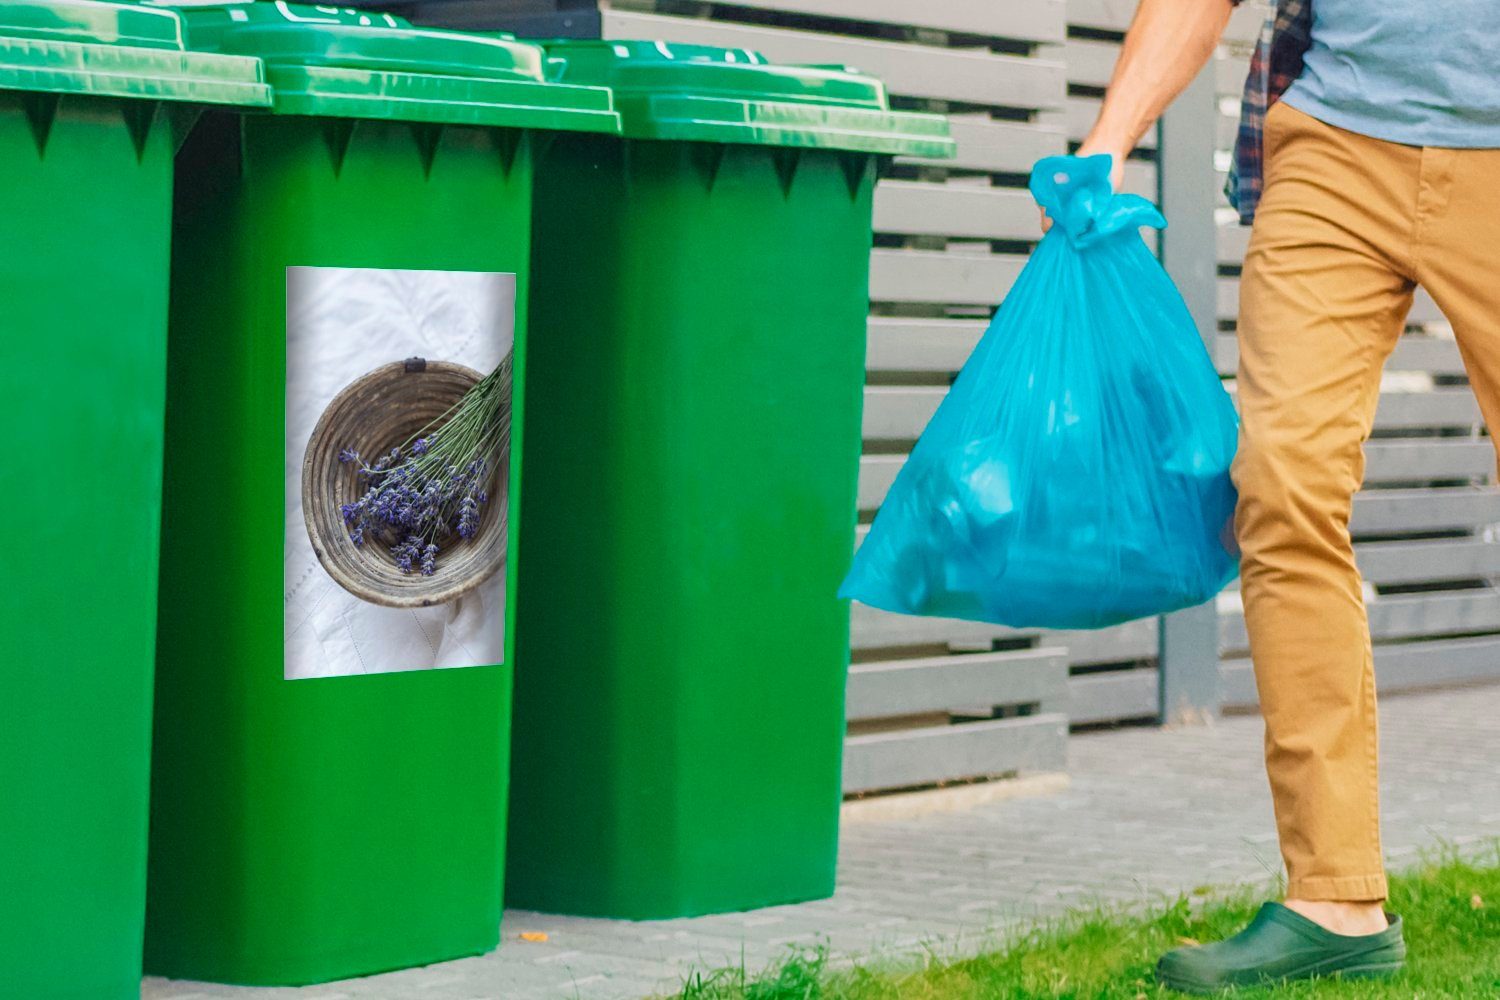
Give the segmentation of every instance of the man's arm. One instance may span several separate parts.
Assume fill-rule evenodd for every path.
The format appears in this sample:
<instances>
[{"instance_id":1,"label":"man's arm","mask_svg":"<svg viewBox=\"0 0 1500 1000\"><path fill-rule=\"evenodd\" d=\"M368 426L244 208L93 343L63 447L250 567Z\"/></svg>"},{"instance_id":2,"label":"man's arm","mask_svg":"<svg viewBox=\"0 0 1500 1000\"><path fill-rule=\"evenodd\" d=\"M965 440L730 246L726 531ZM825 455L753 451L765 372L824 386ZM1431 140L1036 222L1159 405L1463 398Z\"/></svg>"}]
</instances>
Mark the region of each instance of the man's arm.
<instances>
[{"instance_id":1,"label":"man's arm","mask_svg":"<svg viewBox=\"0 0 1500 1000\"><path fill-rule=\"evenodd\" d=\"M1099 117L1079 149L1078 155L1108 153L1114 157L1113 185L1117 191L1121 186L1124 160L1142 136L1195 77L1211 57L1226 28L1236 0L1141 0L1115 67Z\"/></svg>"}]
</instances>

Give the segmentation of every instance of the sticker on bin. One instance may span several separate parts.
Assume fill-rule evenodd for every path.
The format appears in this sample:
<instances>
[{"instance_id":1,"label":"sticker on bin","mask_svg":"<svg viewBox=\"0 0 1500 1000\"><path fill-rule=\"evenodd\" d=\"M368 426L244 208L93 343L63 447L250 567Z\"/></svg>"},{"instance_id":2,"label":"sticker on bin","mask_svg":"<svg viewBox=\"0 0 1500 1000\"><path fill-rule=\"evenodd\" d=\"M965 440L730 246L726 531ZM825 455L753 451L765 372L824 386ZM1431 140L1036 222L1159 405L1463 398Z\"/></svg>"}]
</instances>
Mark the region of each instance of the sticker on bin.
<instances>
[{"instance_id":1,"label":"sticker on bin","mask_svg":"<svg viewBox=\"0 0 1500 1000\"><path fill-rule=\"evenodd\" d=\"M285 677L289 680L503 663L516 276L505 273L294 267L287 272L286 517L285 544Z\"/></svg>"}]
</instances>

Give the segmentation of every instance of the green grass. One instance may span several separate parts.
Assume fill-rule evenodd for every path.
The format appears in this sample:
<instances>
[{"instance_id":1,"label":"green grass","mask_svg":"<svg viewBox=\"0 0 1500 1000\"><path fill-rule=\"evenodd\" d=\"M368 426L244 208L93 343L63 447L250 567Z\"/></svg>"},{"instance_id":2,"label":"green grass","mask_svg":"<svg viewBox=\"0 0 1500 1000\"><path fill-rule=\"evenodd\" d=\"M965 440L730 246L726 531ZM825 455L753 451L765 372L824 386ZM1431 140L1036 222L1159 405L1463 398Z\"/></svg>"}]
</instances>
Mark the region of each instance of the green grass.
<instances>
[{"instance_id":1,"label":"green grass","mask_svg":"<svg viewBox=\"0 0 1500 1000\"><path fill-rule=\"evenodd\" d=\"M806 951L757 976L735 969L693 976L678 995L679 1000L1106 1000L1149 1000L1181 996L1153 984L1152 970L1158 954L1185 942L1214 940L1237 932L1250 918L1267 893L1202 894L1147 912L1100 912L1080 914L1008 942L996 940L995 950L973 958L946 960L931 954L919 965L893 962L832 967L821 950ZM1234 1000L1341 998L1365 1000L1455 1000L1500 998L1500 853L1499 849L1475 863L1449 859L1432 862L1393 878L1390 908L1404 916L1410 958L1407 970L1393 980L1301 983L1279 989L1241 990Z\"/></svg>"}]
</instances>

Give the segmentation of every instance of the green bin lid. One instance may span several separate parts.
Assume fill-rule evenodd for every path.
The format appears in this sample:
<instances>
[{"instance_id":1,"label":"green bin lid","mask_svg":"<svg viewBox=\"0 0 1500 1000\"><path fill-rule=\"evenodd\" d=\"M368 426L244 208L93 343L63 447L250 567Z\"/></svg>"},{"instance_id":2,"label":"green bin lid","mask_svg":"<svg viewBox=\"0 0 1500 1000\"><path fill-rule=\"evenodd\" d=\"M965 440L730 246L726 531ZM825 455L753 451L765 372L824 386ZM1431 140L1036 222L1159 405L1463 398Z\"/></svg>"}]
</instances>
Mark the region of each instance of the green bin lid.
<instances>
[{"instance_id":1,"label":"green bin lid","mask_svg":"<svg viewBox=\"0 0 1500 1000\"><path fill-rule=\"evenodd\" d=\"M565 82L609 86L614 90L625 135L633 138L708 141L835 149L936 158L952 157L956 148L942 116L892 111L882 82L842 66L775 65L756 51L650 41L559 40L547 43L552 76Z\"/></svg>"},{"instance_id":2,"label":"green bin lid","mask_svg":"<svg viewBox=\"0 0 1500 1000\"><path fill-rule=\"evenodd\" d=\"M187 51L182 19L172 11L128 3L99 0L5 0L0 3L0 89L142 99L267 106L271 98L258 59L215 55Z\"/></svg>"},{"instance_id":3,"label":"green bin lid","mask_svg":"<svg viewBox=\"0 0 1500 1000\"><path fill-rule=\"evenodd\" d=\"M417 28L404 19L385 14L331 7L248 1L200 3L180 0L166 4L185 16L190 47L262 59L273 94L273 111L281 114L406 120L439 123L618 132L619 122L608 89L546 81L544 50L511 37Z\"/></svg>"}]
</instances>

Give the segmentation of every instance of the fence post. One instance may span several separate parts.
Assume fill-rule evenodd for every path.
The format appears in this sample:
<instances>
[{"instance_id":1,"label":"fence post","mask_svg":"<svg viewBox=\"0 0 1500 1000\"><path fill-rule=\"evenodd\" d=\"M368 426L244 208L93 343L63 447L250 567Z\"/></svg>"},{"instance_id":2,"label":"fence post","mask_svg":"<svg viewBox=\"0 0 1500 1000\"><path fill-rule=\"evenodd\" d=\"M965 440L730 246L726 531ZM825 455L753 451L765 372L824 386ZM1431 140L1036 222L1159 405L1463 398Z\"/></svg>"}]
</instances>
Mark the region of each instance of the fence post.
<instances>
[{"instance_id":1,"label":"fence post","mask_svg":"<svg viewBox=\"0 0 1500 1000\"><path fill-rule=\"evenodd\" d=\"M1217 176L1214 163L1217 111L1215 66L1212 61L1163 116L1158 127L1158 202L1170 226L1161 234L1160 253L1164 266L1178 286L1212 356L1217 329L1217 260L1215 210L1217 203ZM1214 601L1206 604L1162 617L1159 626L1159 701L1161 722L1170 725L1210 722L1220 711L1219 624Z\"/></svg>"}]
</instances>

